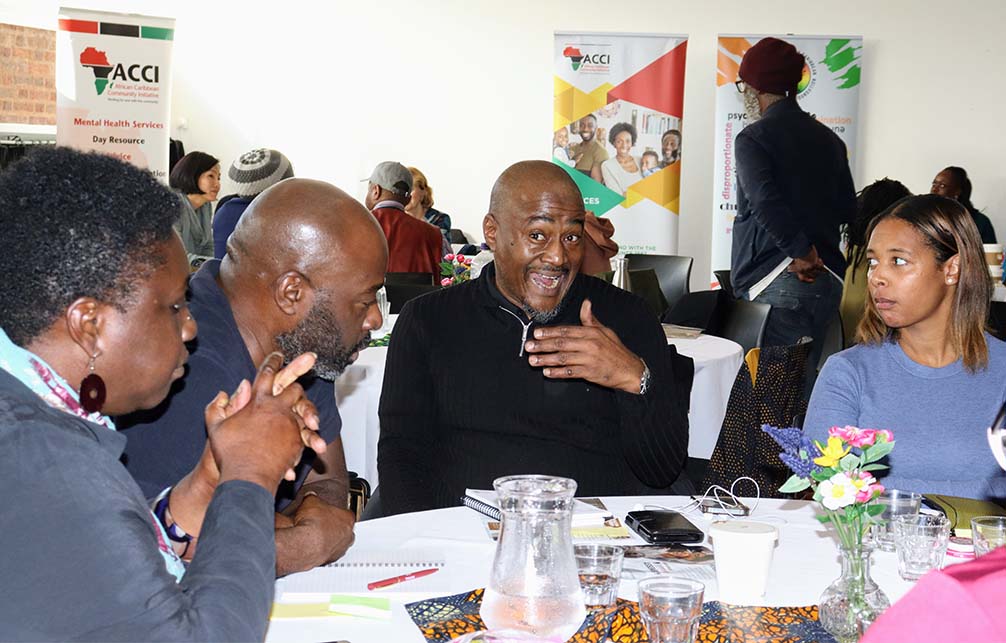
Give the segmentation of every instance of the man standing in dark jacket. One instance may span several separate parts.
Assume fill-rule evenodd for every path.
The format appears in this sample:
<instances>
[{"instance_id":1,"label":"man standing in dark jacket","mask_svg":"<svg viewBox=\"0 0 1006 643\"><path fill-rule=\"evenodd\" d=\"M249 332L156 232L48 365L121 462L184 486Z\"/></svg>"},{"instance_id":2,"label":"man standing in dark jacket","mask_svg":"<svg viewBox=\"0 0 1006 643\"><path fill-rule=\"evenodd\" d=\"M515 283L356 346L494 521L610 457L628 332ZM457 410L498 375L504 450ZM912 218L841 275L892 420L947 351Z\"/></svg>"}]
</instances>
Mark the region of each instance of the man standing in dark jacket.
<instances>
[{"instance_id":1,"label":"man standing in dark jacket","mask_svg":"<svg viewBox=\"0 0 1006 643\"><path fill-rule=\"evenodd\" d=\"M739 72L738 90L742 92L749 123L736 138L735 148L738 176L737 215L733 226L731 280L736 296L769 304L773 307L765 333L764 345L789 345L808 335L815 340L809 364L816 364L827 327L838 314L846 263L840 248L840 227L850 221L855 214L855 195L846 149L837 135L798 106L795 96L805 59L792 45L776 38L764 38L745 53ZM813 381L812 368L807 379Z\"/></svg>"},{"instance_id":2,"label":"man standing in dark jacket","mask_svg":"<svg viewBox=\"0 0 1006 643\"><path fill-rule=\"evenodd\" d=\"M510 167L497 179L482 229L495 258L476 279L409 301L397 320L388 354L380 406L381 433L378 451L382 510L389 514L457 505L466 488L490 489L494 478L505 475L538 473L575 478L579 495L637 495L689 491L672 485L682 471L687 453L687 393L676 385L669 349L659 323L640 298L579 272L583 256L584 208L578 187L560 167L546 161L525 161Z\"/></svg>"}]
</instances>

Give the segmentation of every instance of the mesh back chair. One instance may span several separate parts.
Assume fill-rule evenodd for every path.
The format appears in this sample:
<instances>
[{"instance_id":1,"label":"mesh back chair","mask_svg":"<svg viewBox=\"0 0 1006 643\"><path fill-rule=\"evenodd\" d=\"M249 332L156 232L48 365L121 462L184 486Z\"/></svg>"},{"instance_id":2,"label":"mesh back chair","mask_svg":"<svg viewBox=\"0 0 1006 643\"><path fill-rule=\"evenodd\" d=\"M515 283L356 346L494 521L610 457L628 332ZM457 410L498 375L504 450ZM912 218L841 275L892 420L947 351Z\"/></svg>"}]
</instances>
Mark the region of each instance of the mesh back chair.
<instances>
[{"instance_id":1,"label":"mesh back chair","mask_svg":"<svg viewBox=\"0 0 1006 643\"><path fill-rule=\"evenodd\" d=\"M399 313L406 302L414 298L439 289L441 286L429 284L391 283L386 283L386 290L390 308L389 313L394 314Z\"/></svg>"},{"instance_id":2,"label":"mesh back chair","mask_svg":"<svg viewBox=\"0 0 1006 643\"><path fill-rule=\"evenodd\" d=\"M735 299L722 306L723 314L713 325L716 331L710 333L736 342L741 345L745 354L753 348L761 347L771 307L767 304Z\"/></svg>"},{"instance_id":3,"label":"mesh back chair","mask_svg":"<svg viewBox=\"0 0 1006 643\"><path fill-rule=\"evenodd\" d=\"M731 298L734 297L731 281L731 270L715 270L714 274L722 290L724 290Z\"/></svg>"},{"instance_id":4,"label":"mesh back chair","mask_svg":"<svg viewBox=\"0 0 1006 643\"><path fill-rule=\"evenodd\" d=\"M787 497L777 491L790 475L790 470L777 458L780 448L760 427L765 424L782 427L790 425L792 418L806 412L806 402L803 398L806 363L813 343L808 337L799 343L789 346L764 347L750 352L742 363L731 392L723 424L699 492L704 491L709 485L716 484L729 488L738 477L749 476L759 484L761 497ZM753 495L754 490L750 485L741 488L744 495Z\"/></svg>"},{"instance_id":5,"label":"mesh back chair","mask_svg":"<svg viewBox=\"0 0 1006 643\"><path fill-rule=\"evenodd\" d=\"M431 285L435 284L433 273L417 272L388 272L384 281L388 284L418 284Z\"/></svg>"},{"instance_id":6,"label":"mesh back chair","mask_svg":"<svg viewBox=\"0 0 1006 643\"><path fill-rule=\"evenodd\" d=\"M643 269L637 270L629 269L629 291L642 298L653 313L659 318L667 308L667 303L661 290L655 270L649 269ZM597 274L597 277L611 283L615 274L611 271Z\"/></svg>"},{"instance_id":7,"label":"mesh back chair","mask_svg":"<svg viewBox=\"0 0 1006 643\"><path fill-rule=\"evenodd\" d=\"M652 268L655 272L668 308L673 307L676 302L690 290L689 285L690 274L693 263L693 257L670 255L652 255L630 254L627 257L630 270Z\"/></svg>"}]
</instances>

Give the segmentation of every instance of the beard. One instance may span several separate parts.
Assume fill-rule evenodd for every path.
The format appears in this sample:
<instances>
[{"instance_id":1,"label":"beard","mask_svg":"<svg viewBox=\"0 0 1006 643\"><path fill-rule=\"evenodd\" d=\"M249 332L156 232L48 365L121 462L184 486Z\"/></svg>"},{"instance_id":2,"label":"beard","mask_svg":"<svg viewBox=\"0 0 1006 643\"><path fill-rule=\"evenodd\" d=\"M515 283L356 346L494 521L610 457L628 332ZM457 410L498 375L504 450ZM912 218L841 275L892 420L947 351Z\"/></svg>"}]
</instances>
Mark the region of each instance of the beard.
<instances>
[{"instance_id":1,"label":"beard","mask_svg":"<svg viewBox=\"0 0 1006 643\"><path fill-rule=\"evenodd\" d=\"M343 332L330 310L328 296L319 296L308 315L293 329L276 337L276 342L287 361L304 352L313 352L318 356L313 369L316 376L333 382L352 361L351 355L367 347L371 337L369 332L357 343L350 347L345 346Z\"/></svg>"},{"instance_id":2,"label":"beard","mask_svg":"<svg viewBox=\"0 0 1006 643\"><path fill-rule=\"evenodd\" d=\"M760 119L761 113L756 90L750 86L747 86L743 94L744 111L749 124Z\"/></svg>"},{"instance_id":3,"label":"beard","mask_svg":"<svg viewBox=\"0 0 1006 643\"><path fill-rule=\"evenodd\" d=\"M563 311L568 292L567 292L555 307L550 310L539 310L531 306L525 299L521 304L521 308L530 320L540 324L546 324L554 320ZM541 272L556 272L568 276L569 270L552 270L554 271L538 270Z\"/></svg>"}]
</instances>

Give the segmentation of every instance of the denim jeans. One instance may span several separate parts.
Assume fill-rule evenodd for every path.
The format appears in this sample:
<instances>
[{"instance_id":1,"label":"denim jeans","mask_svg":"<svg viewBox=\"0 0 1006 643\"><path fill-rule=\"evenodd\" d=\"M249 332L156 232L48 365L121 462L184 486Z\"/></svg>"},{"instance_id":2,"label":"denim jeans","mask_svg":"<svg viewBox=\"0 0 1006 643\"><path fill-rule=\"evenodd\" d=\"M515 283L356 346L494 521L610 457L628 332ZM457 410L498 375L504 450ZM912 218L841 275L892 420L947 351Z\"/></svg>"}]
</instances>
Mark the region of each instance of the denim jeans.
<instances>
[{"instance_id":1,"label":"denim jeans","mask_svg":"<svg viewBox=\"0 0 1006 643\"><path fill-rule=\"evenodd\" d=\"M763 342L764 346L783 346L795 344L801 337L810 336L814 341L807 365L805 397L809 398L816 376L816 368L820 358L826 333L830 324L839 313L843 285L828 272L820 272L813 283L801 282L795 273L784 271L753 300L772 305L772 310L768 319Z\"/></svg>"}]
</instances>

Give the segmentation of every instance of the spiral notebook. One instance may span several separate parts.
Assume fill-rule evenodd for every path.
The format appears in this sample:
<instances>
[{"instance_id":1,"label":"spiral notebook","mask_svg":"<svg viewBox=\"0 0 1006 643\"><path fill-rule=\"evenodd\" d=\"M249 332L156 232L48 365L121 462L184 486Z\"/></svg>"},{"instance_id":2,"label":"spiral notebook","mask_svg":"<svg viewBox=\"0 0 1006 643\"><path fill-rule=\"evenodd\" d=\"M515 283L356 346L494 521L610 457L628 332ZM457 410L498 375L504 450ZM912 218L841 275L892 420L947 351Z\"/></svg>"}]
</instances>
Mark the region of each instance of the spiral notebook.
<instances>
[{"instance_id":1,"label":"spiral notebook","mask_svg":"<svg viewBox=\"0 0 1006 643\"><path fill-rule=\"evenodd\" d=\"M501 514L495 491L487 490L466 489L465 495L461 499L462 504L496 521L501 521ZM572 518L572 524L574 528L599 526L604 526L607 520L611 520L612 514L605 508L595 506L577 498L574 503Z\"/></svg>"},{"instance_id":2,"label":"spiral notebook","mask_svg":"<svg viewBox=\"0 0 1006 643\"><path fill-rule=\"evenodd\" d=\"M444 551L432 549L372 550L352 548L341 560L305 572L293 574L276 581L276 596L303 598L313 595L330 595L334 593L355 593L374 594L367 589L368 583L390 577L430 568L442 569L446 563ZM381 593L412 592L430 592L443 591L444 573L435 573L418 579L407 581L383 590L376 590Z\"/></svg>"}]
</instances>

